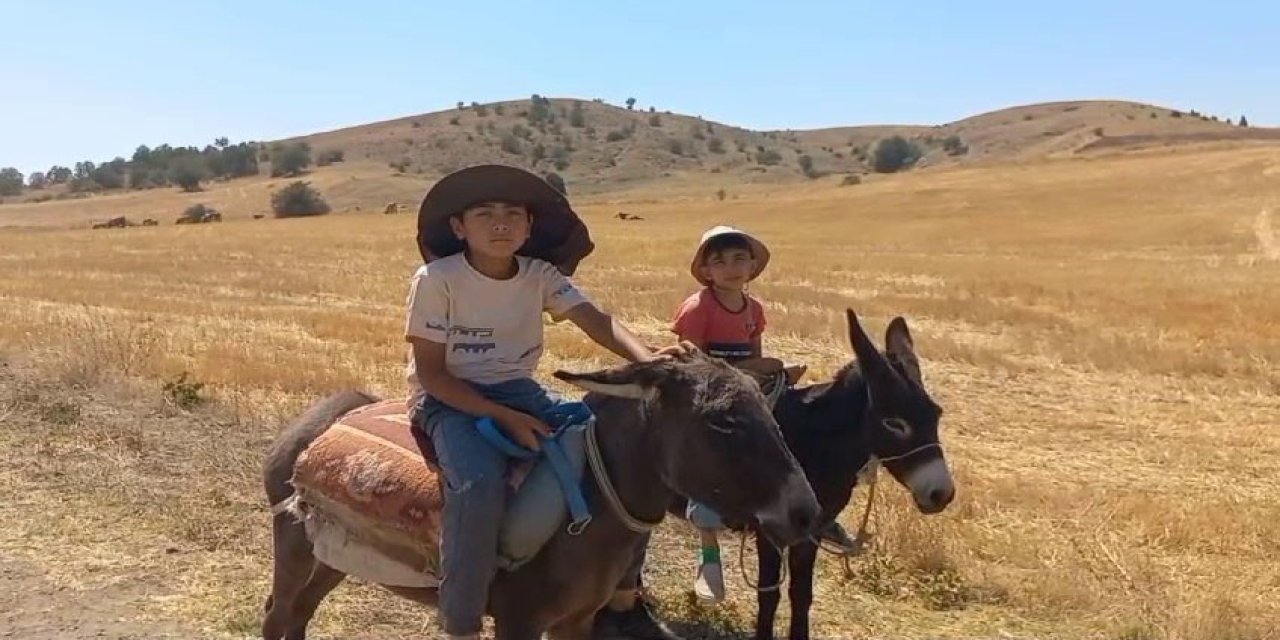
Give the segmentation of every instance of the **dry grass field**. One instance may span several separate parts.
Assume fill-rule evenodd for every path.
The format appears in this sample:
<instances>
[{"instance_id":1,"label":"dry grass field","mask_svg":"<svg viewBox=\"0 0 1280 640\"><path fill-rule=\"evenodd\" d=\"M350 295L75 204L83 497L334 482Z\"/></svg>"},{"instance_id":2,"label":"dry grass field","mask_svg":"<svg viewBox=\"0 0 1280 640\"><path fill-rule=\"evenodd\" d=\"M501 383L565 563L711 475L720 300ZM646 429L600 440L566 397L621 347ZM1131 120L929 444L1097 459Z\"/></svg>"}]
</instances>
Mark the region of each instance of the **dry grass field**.
<instances>
[{"instance_id":1,"label":"dry grass field","mask_svg":"<svg viewBox=\"0 0 1280 640\"><path fill-rule=\"evenodd\" d=\"M905 492L886 480L875 515L876 546L846 573L830 555L820 559L814 635L839 638L1105 638L1115 640L1254 640L1277 637L1280 618L1280 292L1280 253L1266 208L1280 214L1280 149L1243 146L1235 149L1145 153L907 174L842 188L831 183L743 189L724 203L694 184L580 199L599 247L577 277L591 295L656 344L667 341L666 320L690 287L686 261L701 231L717 222L744 226L770 243L775 261L754 290L768 305L767 351L810 366L809 380L823 379L851 356L842 328L844 306L854 307L879 337L893 315L905 315L915 333L927 383L946 410L942 434L960 493L948 512L927 519L913 512ZM141 620L176 622L210 636L254 634L269 579L268 521L256 473L262 453L279 422L325 392L354 385L385 394L402 394L402 310L408 277L417 263L411 216L383 216L377 208L298 221L230 219L222 224L113 230L0 231L0 342L10 356L0 375L0 554L30 563L72 594L128 592ZM696 534L682 522L663 526L649 576L666 615L713 635L749 632L755 597L739 575L736 549L727 555L731 598L717 608L690 599ZM430 614L350 581L323 606L316 625L322 637L386 638L436 633ZM544 370L594 368L614 361L569 327L551 326ZM162 388L184 371L212 401L188 411L173 405L184 393ZM864 496L860 491L842 519L854 528ZM617 221L618 209L641 215L643 222Z\"/></svg>"}]
</instances>

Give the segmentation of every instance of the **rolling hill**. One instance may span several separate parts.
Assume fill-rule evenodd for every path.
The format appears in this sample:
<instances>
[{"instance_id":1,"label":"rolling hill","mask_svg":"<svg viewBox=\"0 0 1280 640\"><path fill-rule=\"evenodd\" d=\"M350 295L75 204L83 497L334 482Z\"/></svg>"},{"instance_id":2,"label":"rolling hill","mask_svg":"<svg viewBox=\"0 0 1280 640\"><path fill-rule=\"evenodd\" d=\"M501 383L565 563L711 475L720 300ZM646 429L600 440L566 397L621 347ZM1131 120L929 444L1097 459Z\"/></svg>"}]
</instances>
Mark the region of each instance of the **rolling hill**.
<instances>
[{"instance_id":1,"label":"rolling hill","mask_svg":"<svg viewBox=\"0 0 1280 640\"><path fill-rule=\"evenodd\" d=\"M347 159L379 162L421 175L439 175L472 163L496 161L520 164L543 171L557 171L576 183L602 187L665 178L681 172L726 173L750 182L782 182L832 174L869 172L868 152L883 137L901 135L917 143L924 154L920 166L1067 156L1100 149L1225 140L1258 139L1280 141L1280 130L1244 127L1203 116L1140 103L1113 101L1082 101L1035 104L1000 110L937 126L900 125L846 127L815 130L754 131L685 115L651 111L635 111L595 101L534 98L436 112L294 138L310 143L316 150L343 149Z\"/></svg>"},{"instance_id":2,"label":"rolling hill","mask_svg":"<svg viewBox=\"0 0 1280 640\"><path fill-rule=\"evenodd\" d=\"M1280 128L1243 127L1203 115L1140 103L1116 101L1074 101L1017 106L938 125L877 125L805 130L756 131L686 115L614 106L603 102L533 96L529 99L457 106L453 109L317 133L275 142L308 142L316 158L341 150L342 163L312 168L305 176L338 211L369 211L391 202L414 203L431 181L455 169L475 163L503 162L563 176L576 196L639 189L655 184L696 187L702 193L819 179L842 180L844 175L874 173L870 157L878 141L897 134L911 141L921 154L911 170L1093 156L1155 147L1280 141ZM286 180L270 178L268 161L256 177L205 182L203 192L185 193L174 187L116 190L71 194L63 184L6 198L0 209L0 226L63 226L124 216L168 221L192 204L206 203L233 217L269 214L270 196Z\"/></svg>"}]
</instances>

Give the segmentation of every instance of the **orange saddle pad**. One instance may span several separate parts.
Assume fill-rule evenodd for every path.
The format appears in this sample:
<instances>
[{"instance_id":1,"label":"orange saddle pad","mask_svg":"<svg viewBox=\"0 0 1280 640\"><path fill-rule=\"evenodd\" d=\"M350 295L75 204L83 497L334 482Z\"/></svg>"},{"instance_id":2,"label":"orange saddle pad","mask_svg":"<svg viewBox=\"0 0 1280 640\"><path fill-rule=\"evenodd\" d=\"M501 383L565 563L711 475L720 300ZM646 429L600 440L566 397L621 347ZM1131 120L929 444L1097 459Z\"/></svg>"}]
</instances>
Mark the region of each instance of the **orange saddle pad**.
<instances>
[{"instance_id":1,"label":"orange saddle pad","mask_svg":"<svg viewBox=\"0 0 1280 640\"><path fill-rule=\"evenodd\" d=\"M343 528L383 554L414 566L431 565L438 557L443 501L442 489L429 440L411 428L403 400L387 400L361 407L347 414L315 440L297 459L292 480L300 502L342 523Z\"/></svg>"}]
</instances>

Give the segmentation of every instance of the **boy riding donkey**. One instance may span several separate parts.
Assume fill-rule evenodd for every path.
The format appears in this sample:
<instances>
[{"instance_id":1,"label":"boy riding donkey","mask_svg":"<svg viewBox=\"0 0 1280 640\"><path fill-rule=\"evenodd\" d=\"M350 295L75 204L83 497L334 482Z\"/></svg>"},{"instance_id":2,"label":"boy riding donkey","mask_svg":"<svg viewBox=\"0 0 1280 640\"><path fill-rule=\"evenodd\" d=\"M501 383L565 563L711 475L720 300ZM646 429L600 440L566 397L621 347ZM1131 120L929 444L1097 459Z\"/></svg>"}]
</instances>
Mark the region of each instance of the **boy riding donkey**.
<instances>
[{"instance_id":1,"label":"boy riding donkey","mask_svg":"<svg viewBox=\"0 0 1280 640\"><path fill-rule=\"evenodd\" d=\"M440 180L427 195L420 210L418 240L426 263L413 276L409 292L405 336L411 346L407 366L412 424L432 442L445 482L439 601L439 614L445 633L452 638L478 638L497 559L500 525L505 506L508 458L476 429L477 418L490 418L510 439L527 448L539 449L539 435L549 435L548 418L563 401L532 377L544 349L542 314L547 311L556 320L568 319L597 343L631 362L652 360L669 349L653 353L616 319L598 308L567 278L594 248L586 229L562 193L534 174L509 166L480 165L458 171ZM674 638L625 584L602 617L629 636L669 640Z\"/></svg>"},{"instance_id":2,"label":"boy riding donkey","mask_svg":"<svg viewBox=\"0 0 1280 640\"><path fill-rule=\"evenodd\" d=\"M762 357L762 337L767 323L763 304L747 292L749 284L763 273L770 260L770 253L764 242L742 230L723 225L714 227L703 234L691 260L690 272L701 287L682 302L675 315L673 329L680 341L689 341L708 354L733 362ZM689 500L685 517L700 531L701 543L698 568L694 583L696 594L701 598L720 601L725 595L718 534L724 525L719 515L704 504ZM833 545L843 553L852 553L857 546L839 523L833 521L819 532L821 539Z\"/></svg>"}]
</instances>

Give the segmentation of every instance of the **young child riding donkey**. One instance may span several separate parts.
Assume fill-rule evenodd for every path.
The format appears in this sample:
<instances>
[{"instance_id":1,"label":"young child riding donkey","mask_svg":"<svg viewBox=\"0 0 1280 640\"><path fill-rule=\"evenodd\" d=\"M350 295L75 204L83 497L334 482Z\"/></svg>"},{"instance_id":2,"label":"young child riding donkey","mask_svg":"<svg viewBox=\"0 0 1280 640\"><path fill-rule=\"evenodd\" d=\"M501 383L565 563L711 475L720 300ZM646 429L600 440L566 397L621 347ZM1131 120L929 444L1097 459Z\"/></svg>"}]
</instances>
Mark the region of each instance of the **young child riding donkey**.
<instances>
[{"instance_id":1,"label":"young child riding donkey","mask_svg":"<svg viewBox=\"0 0 1280 640\"><path fill-rule=\"evenodd\" d=\"M421 534L407 542L402 530L392 532L397 554L416 544L411 564L439 556L437 588L423 587L413 574L399 584L380 582L398 594L438 606L440 623L449 637L477 638L484 614L493 614L498 638L534 638L546 630L560 637L585 638L598 612L627 621L628 633L647 638L672 637L631 591L627 563L676 494L702 500L721 512L756 522L773 543L785 546L807 537L820 509L799 465L784 444L765 398L748 373L706 356L691 345L652 352L614 318L597 308L568 278L594 245L564 195L536 176L513 167L484 165L458 171L437 183L424 199L419 216L419 244L425 263L411 279L407 317L410 445L390 448L423 450L437 471L424 474L403 456L388 465L404 472L383 472L369 442L406 437L385 422L343 443L329 426L348 428L392 405L355 392L333 396L312 406L275 441L265 469L266 489L275 514L275 578L262 635L268 640L299 640L320 601L349 571L358 575L365 565L329 566L343 556L312 540L322 525L314 514L328 504L333 518L362 509L365 517L348 538L376 537L389 521ZM593 473L581 481L592 517L547 531L548 539L525 541L526 556L500 570L500 552L511 543L510 456L548 461L571 429L585 424L584 447ZM556 377L591 391L582 403L569 402L548 391L532 377L544 346L542 313L572 322L594 341L631 363L587 375L556 372ZM727 448L718 431L732 424L739 437ZM327 497L317 488L337 478L344 486ZM573 510L572 491L566 486L562 500ZM438 486L423 486L422 476L438 477ZM332 454L346 445L349 455Z\"/></svg>"}]
</instances>

